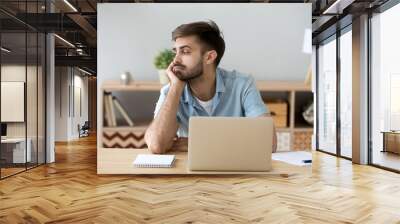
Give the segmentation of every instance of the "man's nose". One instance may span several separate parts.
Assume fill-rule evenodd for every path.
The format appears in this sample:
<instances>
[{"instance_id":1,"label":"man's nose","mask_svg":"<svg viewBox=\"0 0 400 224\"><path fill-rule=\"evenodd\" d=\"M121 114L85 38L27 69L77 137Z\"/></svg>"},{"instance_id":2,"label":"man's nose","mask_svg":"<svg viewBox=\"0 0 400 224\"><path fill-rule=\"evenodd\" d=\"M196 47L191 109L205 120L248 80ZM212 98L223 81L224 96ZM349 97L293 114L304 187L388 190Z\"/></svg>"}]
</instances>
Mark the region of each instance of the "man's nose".
<instances>
[{"instance_id":1,"label":"man's nose","mask_svg":"<svg viewBox=\"0 0 400 224\"><path fill-rule=\"evenodd\" d=\"M179 54L176 54L173 61L175 63L173 64L180 63L181 63L181 59Z\"/></svg>"}]
</instances>

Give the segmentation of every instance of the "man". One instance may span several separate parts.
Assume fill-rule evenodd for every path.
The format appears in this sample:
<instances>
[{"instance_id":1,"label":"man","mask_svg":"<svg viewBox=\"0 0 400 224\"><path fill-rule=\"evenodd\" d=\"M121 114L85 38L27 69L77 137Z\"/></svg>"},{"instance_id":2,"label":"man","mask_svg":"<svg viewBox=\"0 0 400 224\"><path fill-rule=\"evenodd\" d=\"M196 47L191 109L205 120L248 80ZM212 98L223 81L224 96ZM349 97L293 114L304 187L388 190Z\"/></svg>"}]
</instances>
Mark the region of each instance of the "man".
<instances>
[{"instance_id":1,"label":"man","mask_svg":"<svg viewBox=\"0 0 400 224\"><path fill-rule=\"evenodd\" d=\"M170 81L169 85L163 86L155 111L155 116L145 135L145 140L149 148L153 153L160 154L164 153L171 149L187 149L187 141L189 120L190 116L216 116L249 117L270 116L255 85L254 80L251 76L241 74L235 71L228 71L218 67L225 50L225 44L218 27L213 21L208 22L197 22L181 25L172 32L172 39L174 43L173 51L177 54L166 71ZM273 151L276 151L276 134L274 128Z\"/></svg>"}]
</instances>

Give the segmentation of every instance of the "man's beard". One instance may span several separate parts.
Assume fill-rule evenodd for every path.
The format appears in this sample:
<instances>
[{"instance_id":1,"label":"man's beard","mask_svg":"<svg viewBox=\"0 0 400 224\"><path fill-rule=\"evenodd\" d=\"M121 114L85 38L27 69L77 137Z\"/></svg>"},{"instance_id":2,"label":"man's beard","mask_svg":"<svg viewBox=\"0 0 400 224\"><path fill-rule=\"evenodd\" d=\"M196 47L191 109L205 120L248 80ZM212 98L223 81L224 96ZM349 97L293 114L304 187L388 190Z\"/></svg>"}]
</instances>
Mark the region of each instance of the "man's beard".
<instances>
[{"instance_id":1,"label":"man's beard","mask_svg":"<svg viewBox=\"0 0 400 224\"><path fill-rule=\"evenodd\" d=\"M202 61L200 61L194 68L190 70L186 70L186 66L179 64L175 65L174 68L174 72L175 74L180 80L185 81L189 81L197 78L201 76L203 72L203 70ZM175 70L175 66L179 68L179 70Z\"/></svg>"}]
</instances>

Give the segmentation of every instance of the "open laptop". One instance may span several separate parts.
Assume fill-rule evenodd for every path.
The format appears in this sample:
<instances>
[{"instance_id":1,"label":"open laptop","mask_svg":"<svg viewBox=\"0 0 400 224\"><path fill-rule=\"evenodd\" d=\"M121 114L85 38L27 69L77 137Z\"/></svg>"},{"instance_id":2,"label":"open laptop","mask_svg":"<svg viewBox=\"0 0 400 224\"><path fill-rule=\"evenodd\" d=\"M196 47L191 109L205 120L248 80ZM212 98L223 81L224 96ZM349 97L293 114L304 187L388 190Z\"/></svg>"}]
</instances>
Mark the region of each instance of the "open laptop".
<instances>
[{"instance_id":1,"label":"open laptop","mask_svg":"<svg viewBox=\"0 0 400 224\"><path fill-rule=\"evenodd\" d=\"M272 144L273 134L273 122L272 118L266 117L249 118L239 117L191 117L189 123L188 163L189 170L196 171L267 171L271 169Z\"/></svg>"}]
</instances>

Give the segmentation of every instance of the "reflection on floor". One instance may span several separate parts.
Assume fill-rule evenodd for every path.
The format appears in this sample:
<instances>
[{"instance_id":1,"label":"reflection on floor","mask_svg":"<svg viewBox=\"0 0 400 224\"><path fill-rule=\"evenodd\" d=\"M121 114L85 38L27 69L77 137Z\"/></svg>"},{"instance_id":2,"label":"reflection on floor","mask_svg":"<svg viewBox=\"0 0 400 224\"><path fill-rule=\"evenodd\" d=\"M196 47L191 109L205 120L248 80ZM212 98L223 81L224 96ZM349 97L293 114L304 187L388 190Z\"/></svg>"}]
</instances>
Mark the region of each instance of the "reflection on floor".
<instances>
[{"instance_id":1,"label":"reflection on floor","mask_svg":"<svg viewBox=\"0 0 400 224\"><path fill-rule=\"evenodd\" d=\"M389 152L385 152L375 151L373 155L373 164L374 164L386 167L393 169L400 170L400 155L398 154L393 153Z\"/></svg>"},{"instance_id":2,"label":"reflection on floor","mask_svg":"<svg viewBox=\"0 0 400 224\"><path fill-rule=\"evenodd\" d=\"M2 179L4 177L10 176L11 175L25 170L25 166L24 168L1 168L1 175Z\"/></svg>"},{"instance_id":3,"label":"reflection on floor","mask_svg":"<svg viewBox=\"0 0 400 224\"><path fill-rule=\"evenodd\" d=\"M35 163L27 163L25 167L25 164L2 164L3 167L1 169L1 178L4 178L11 175L18 173L27 169L29 169L33 167L35 167L38 165Z\"/></svg>"}]
</instances>

